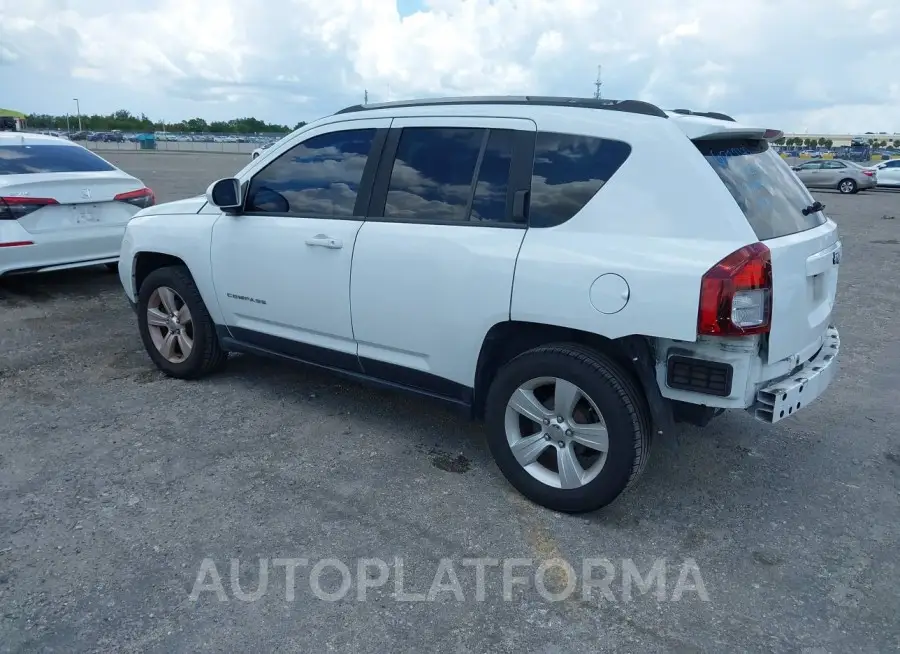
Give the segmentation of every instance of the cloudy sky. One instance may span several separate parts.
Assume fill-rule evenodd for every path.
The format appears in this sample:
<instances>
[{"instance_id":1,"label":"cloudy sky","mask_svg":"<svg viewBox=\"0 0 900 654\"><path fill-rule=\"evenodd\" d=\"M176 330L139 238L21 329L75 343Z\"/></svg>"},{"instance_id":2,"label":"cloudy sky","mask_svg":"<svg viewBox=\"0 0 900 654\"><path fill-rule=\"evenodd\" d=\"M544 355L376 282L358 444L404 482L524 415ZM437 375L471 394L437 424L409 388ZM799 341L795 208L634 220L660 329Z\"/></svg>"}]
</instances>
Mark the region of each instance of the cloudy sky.
<instances>
[{"instance_id":1,"label":"cloudy sky","mask_svg":"<svg viewBox=\"0 0 900 654\"><path fill-rule=\"evenodd\" d=\"M592 94L598 63L603 65L603 97L646 99L663 107L719 110L789 131L829 132L900 131L900 0L470 0L0 0L0 106L31 113L74 113L76 96L84 113L107 113L122 108L168 122L196 116L209 120L251 115L273 122L288 123L313 119L362 100L366 88L371 101L433 95L537 93L586 96Z\"/></svg>"}]
</instances>

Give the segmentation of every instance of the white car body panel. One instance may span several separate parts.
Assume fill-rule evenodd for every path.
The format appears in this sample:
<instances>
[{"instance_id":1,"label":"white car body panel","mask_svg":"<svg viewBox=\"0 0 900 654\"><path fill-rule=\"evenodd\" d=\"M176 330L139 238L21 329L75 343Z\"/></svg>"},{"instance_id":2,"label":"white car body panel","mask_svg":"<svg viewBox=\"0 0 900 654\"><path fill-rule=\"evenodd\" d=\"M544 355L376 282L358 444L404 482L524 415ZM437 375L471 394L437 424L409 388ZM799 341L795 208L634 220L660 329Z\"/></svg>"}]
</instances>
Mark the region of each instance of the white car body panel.
<instances>
[{"instance_id":1,"label":"white car body panel","mask_svg":"<svg viewBox=\"0 0 900 654\"><path fill-rule=\"evenodd\" d=\"M870 167L868 169L876 172L877 178L877 186L888 187L900 187L900 160L885 161Z\"/></svg>"},{"instance_id":2,"label":"white car body panel","mask_svg":"<svg viewBox=\"0 0 900 654\"><path fill-rule=\"evenodd\" d=\"M113 169L107 171L9 174L0 176L0 196L12 200L49 199L55 201L13 220L0 220L0 246L0 266L0 274L57 270L114 262L118 257L126 224L140 209L132 204L113 200L116 195L142 189L144 185L141 181L109 164ZM32 134L22 135L0 134L0 145L25 145L37 148L47 145L86 149L67 140ZM10 246L14 242L28 245Z\"/></svg>"},{"instance_id":3,"label":"white car body panel","mask_svg":"<svg viewBox=\"0 0 900 654\"><path fill-rule=\"evenodd\" d=\"M497 127L591 135L630 143L631 155L600 191L571 219L555 227L522 229L403 222L224 215L200 197L143 211L128 225L119 273L133 301L132 260L138 252L158 252L181 258L190 270L215 322L421 372L473 388L481 345L492 326L511 320L571 328L615 339L631 335L647 337L657 348L656 372L662 396L690 403L727 408L749 408L818 351L827 342L839 342L828 332L835 299L840 247L834 222L768 242L774 277L772 327L770 335L727 339L697 336L700 283L704 273L732 252L759 240L731 194L691 140L749 136L762 138L768 129L678 113L667 120L638 114L567 107L516 105L466 105L376 109L330 116L296 130L249 162L236 176L243 184L271 161L307 138L338 129L435 125ZM733 394L723 398L666 387L665 358L674 348L735 366ZM827 373L817 375L806 396L822 393L835 372L829 361ZM342 246L317 248L306 242L321 236ZM597 282L605 274L624 280L625 287Z\"/></svg>"},{"instance_id":4,"label":"white car body panel","mask_svg":"<svg viewBox=\"0 0 900 654\"><path fill-rule=\"evenodd\" d=\"M226 325L355 355L357 347L353 335L349 300L351 269L357 236L363 219L304 218L271 216L222 215L213 229L210 261L218 299ZM244 183L271 161L272 156L265 156L239 173L238 178ZM347 121L345 129L388 128L390 119L377 119L363 123ZM304 138L310 138L335 129L311 129ZM272 279L280 279L278 287L272 287Z\"/></svg>"},{"instance_id":5,"label":"white car body panel","mask_svg":"<svg viewBox=\"0 0 900 654\"><path fill-rule=\"evenodd\" d=\"M138 289L135 288L134 278L136 258L140 253L156 253L170 256L182 260L190 271L213 321L223 325L223 316L217 301L210 262L210 234L219 214L196 213L192 214L152 213L157 207L138 212L128 225L122 243L119 264L119 276L130 302L135 302Z\"/></svg>"},{"instance_id":6,"label":"white car body panel","mask_svg":"<svg viewBox=\"0 0 900 654\"><path fill-rule=\"evenodd\" d=\"M519 254L511 308L512 320L554 324L615 338L635 334L691 341L696 339L700 279L706 271L731 252L758 240L726 188L672 119L663 128L650 131L636 129L627 136L633 152L609 182L570 220L553 228L529 229ZM602 115L579 121L539 120L539 131L566 131L622 140L619 116ZM624 308L613 314L600 313L591 300L593 282L606 273L622 276L630 289ZM660 146L681 161L673 167L670 159L657 156ZM708 181L703 194L681 192ZM669 217L674 214L693 217L689 222L674 223ZM659 189L648 194L645 180L654 179ZM623 216L619 207L628 206L628 214Z\"/></svg>"},{"instance_id":7,"label":"white car body panel","mask_svg":"<svg viewBox=\"0 0 900 654\"><path fill-rule=\"evenodd\" d=\"M371 220L363 225L357 238L350 292L354 333L359 345L358 356L433 374L473 388L479 352L489 329L495 324L509 320L510 297L518 252L526 230L474 225L467 226L424 224ZM534 121L496 118L474 119L459 116L396 118L390 127L481 127L535 131Z\"/></svg>"}]
</instances>

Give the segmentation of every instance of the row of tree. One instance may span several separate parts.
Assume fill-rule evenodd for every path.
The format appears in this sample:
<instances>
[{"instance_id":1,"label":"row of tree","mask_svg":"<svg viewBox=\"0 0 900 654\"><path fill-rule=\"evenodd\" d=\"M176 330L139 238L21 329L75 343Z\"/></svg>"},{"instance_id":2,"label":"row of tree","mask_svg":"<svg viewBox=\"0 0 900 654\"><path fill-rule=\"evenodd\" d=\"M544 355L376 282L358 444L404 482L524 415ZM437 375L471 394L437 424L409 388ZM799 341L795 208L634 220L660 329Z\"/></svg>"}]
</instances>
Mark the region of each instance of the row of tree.
<instances>
[{"instance_id":1,"label":"row of tree","mask_svg":"<svg viewBox=\"0 0 900 654\"><path fill-rule=\"evenodd\" d=\"M81 129L89 131L105 131L118 130L126 132L151 132L162 131L192 133L246 134L263 133L287 133L304 125L302 121L293 127L285 125L270 123L252 117L238 118L225 121L207 121L202 118L193 118L177 122L166 122L150 120L145 114L135 115L123 109L108 115L80 115ZM75 116L57 116L45 114L31 114L26 117L28 129L79 130L79 118Z\"/></svg>"},{"instance_id":2,"label":"row of tree","mask_svg":"<svg viewBox=\"0 0 900 654\"><path fill-rule=\"evenodd\" d=\"M833 147L833 140L822 137L817 139L811 138L792 137L788 138L783 137L776 140L775 143L781 145L803 147L814 147L821 146L829 149ZM900 140L896 139L889 143L887 140L870 138L866 140L869 146L884 148L890 145L896 148L900 148Z\"/></svg>"}]
</instances>

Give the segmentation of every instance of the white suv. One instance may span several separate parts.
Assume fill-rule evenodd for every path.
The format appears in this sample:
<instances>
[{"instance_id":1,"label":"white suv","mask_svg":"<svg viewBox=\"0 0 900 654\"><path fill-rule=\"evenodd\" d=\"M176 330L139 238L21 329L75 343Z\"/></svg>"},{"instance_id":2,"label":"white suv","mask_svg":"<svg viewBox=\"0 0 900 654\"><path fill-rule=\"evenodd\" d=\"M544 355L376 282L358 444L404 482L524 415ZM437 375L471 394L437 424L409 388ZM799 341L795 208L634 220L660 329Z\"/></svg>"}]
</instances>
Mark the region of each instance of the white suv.
<instances>
[{"instance_id":1,"label":"white suv","mask_svg":"<svg viewBox=\"0 0 900 654\"><path fill-rule=\"evenodd\" d=\"M579 513L607 505L636 480L647 462L651 440L680 420L702 425L725 409L745 409L762 422L776 423L810 403L825 390L837 370L838 332L831 324L841 251L836 226L768 143L781 132L739 124L723 115L664 110L643 102L535 97L443 99L351 107L305 126L271 147L234 177L214 182L204 196L142 210L127 226L119 267L121 282L136 309L141 337L155 365L174 378L197 378L220 367L230 352L253 353L314 364L363 380L444 400L485 421L491 451L502 473L522 494L551 509Z\"/></svg>"}]
</instances>

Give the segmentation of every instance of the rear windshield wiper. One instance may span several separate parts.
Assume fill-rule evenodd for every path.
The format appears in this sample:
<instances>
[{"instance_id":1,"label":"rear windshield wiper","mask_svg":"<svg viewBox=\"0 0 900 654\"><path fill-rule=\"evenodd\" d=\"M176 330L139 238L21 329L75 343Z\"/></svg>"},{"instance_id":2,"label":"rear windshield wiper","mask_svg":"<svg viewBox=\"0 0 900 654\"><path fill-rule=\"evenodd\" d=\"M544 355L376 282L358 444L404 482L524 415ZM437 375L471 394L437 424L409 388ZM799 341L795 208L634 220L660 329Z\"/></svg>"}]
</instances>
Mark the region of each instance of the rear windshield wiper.
<instances>
[{"instance_id":1,"label":"rear windshield wiper","mask_svg":"<svg viewBox=\"0 0 900 654\"><path fill-rule=\"evenodd\" d=\"M814 203L808 206L802 210L804 216L810 215L812 213L824 210L825 207L826 206L819 201L815 201Z\"/></svg>"}]
</instances>

